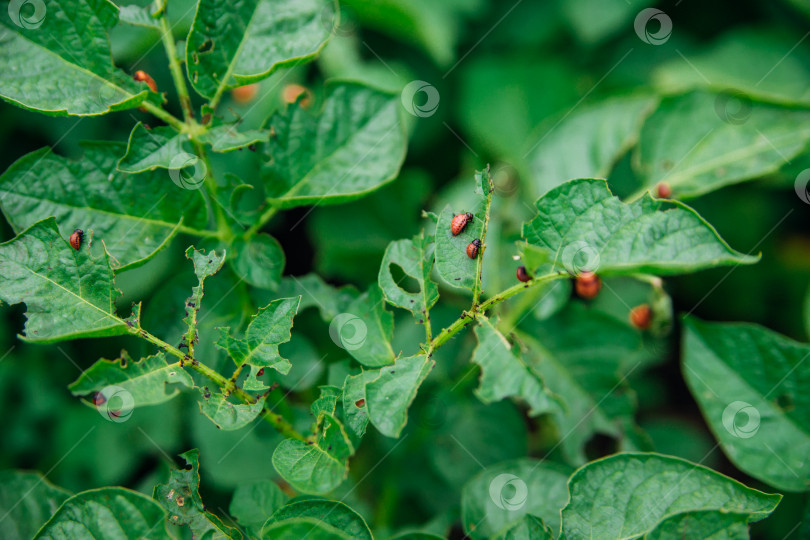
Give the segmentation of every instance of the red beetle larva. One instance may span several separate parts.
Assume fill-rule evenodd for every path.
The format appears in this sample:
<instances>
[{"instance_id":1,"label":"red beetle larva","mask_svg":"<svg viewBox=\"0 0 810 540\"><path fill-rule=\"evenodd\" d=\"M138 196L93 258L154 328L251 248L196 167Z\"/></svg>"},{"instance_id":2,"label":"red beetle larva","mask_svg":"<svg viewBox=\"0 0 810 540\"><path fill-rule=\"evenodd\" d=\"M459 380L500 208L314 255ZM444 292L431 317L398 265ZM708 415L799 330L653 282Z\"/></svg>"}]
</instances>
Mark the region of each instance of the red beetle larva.
<instances>
[{"instance_id":1,"label":"red beetle larva","mask_svg":"<svg viewBox=\"0 0 810 540\"><path fill-rule=\"evenodd\" d=\"M455 215L451 222L451 231L454 236L460 234L466 227L469 223L473 221L474 217L472 213L469 212Z\"/></svg>"}]
</instances>

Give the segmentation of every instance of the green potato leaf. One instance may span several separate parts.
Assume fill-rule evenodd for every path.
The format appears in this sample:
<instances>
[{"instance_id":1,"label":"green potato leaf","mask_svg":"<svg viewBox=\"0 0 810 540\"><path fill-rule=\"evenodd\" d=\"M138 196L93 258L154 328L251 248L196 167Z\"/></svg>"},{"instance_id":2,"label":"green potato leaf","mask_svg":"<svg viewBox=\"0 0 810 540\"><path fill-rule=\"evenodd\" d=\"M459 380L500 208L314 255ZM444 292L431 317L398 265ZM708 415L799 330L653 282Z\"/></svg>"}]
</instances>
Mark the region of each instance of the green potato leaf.
<instances>
[{"instance_id":1,"label":"green potato leaf","mask_svg":"<svg viewBox=\"0 0 810 540\"><path fill-rule=\"evenodd\" d=\"M69 492L53 485L38 473L8 470L0 472L0 516L4 516L0 523L0 536L7 540L27 540L33 537L37 531L57 510L65 500L71 496Z\"/></svg>"},{"instance_id":2,"label":"green potato leaf","mask_svg":"<svg viewBox=\"0 0 810 540\"><path fill-rule=\"evenodd\" d=\"M556 315L543 321L526 320L517 334L526 347L523 360L542 377L548 392L555 396L551 416L558 429L561 455L571 464L580 465L586 462L585 445L595 434L600 433L617 439L620 447L635 449L627 434L634 430L634 417L637 405L635 393L627 381L630 376L653 362L658 354L647 345L640 333L625 322L588 308L577 302L571 302Z\"/></svg>"},{"instance_id":3,"label":"green potato leaf","mask_svg":"<svg viewBox=\"0 0 810 540\"><path fill-rule=\"evenodd\" d=\"M601 274L630 274L642 272L665 275L684 273L724 265L755 263L759 258L740 253L730 248L711 226L692 209L678 202L653 199L648 193L633 203L624 203L612 195L605 181L593 179L579 179L559 186L537 200L538 216L523 225L523 235L529 243L544 247L553 253L554 268L574 274L587 270Z\"/></svg>"},{"instance_id":4,"label":"green potato leaf","mask_svg":"<svg viewBox=\"0 0 810 540\"><path fill-rule=\"evenodd\" d=\"M25 329L25 340L44 343L84 337L98 337L127 334L128 325L116 315L114 301L119 292L114 288L113 275L108 254L101 245L93 249L85 241L77 252L60 234L54 218L47 218L30 226L11 241L0 244L0 300L10 304L23 302L27 305Z\"/></svg>"},{"instance_id":5,"label":"green potato leaf","mask_svg":"<svg viewBox=\"0 0 810 540\"><path fill-rule=\"evenodd\" d=\"M322 411L317 420L317 439L313 442L305 442L295 439L286 439L277 446L272 457L273 466L284 479L299 492L312 494L326 494L333 490L345 480L348 474L348 458L354 453L354 448L345 429L338 419L331 414Z\"/></svg>"},{"instance_id":6,"label":"green potato leaf","mask_svg":"<svg viewBox=\"0 0 810 540\"><path fill-rule=\"evenodd\" d=\"M190 146L187 136L168 126L160 126L149 128L139 121L131 131L128 141L125 154L119 160L117 164L118 171L129 173L139 173L159 169L177 169L196 163L196 156L190 153Z\"/></svg>"},{"instance_id":7,"label":"green potato leaf","mask_svg":"<svg viewBox=\"0 0 810 540\"><path fill-rule=\"evenodd\" d=\"M483 171L477 171L475 175L475 192L478 200L472 208L452 208L448 205L441 211L436 225L435 244L435 260L437 272L444 282L454 287L473 290L476 278L477 260L469 257L466 252L467 246L475 239L481 239L485 219L487 219L485 201L481 186L485 176ZM458 235L452 235L451 224L455 215L469 212L475 216Z\"/></svg>"},{"instance_id":8,"label":"green potato leaf","mask_svg":"<svg viewBox=\"0 0 810 540\"><path fill-rule=\"evenodd\" d=\"M746 514L749 522L761 520L769 515L779 503L782 495L762 493L707 468L678 458L656 454L627 453L614 455L592 462L576 471L569 481L570 500L562 512L563 532L567 540L598 538L633 538L652 531L668 518L686 512L705 510Z\"/></svg>"},{"instance_id":9,"label":"green potato leaf","mask_svg":"<svg viewBox=\"0 0 810 540\"><path fill-rule=\"evenodd\" d=\"M56 512L42 527L33 538L38 539L70 540L76 538L91 538L101 540L164 540L168 535L165 525L166 512L160 505L147 496L121 487L108 487L81 492L65 500Z\"/></svg>"},{"instance_id":10,"label":"green potato leaf","mask_svg":"<svg viewBox=\"0 0 810 540\"><path fill-rule=\"evenodd\" d=\"M75 0L68 3L53 2L29 4L21 2L8 4L8 15L0 16L0 68L4 74L0 81L0 97L20 107L54 116L72 115L90 116L136 107L151 95L146 84L136 82L113 65L108 36L108 31L118 23L118 7L108 0Z\"/></svg>"},{"instance_id":11,"label":"green potato leaf","mask_svg":"<svg viewBox=\"0 0 810 540\"><path fill-rule=\"evenodd\" d=\"M397 359L394 365L381 368L378 377L366 384L366 405L370 422L384 435L391 437L398 437L407 422L407 410L415 398L419 387L426 378L435 363L432 359L427 358L423 353L414 356Z\"/></svg>"},{"instance_id":12,"label":"green potato leaf","mask_svg":"<svg viewBox=\"0 0 810 540\"><path fill-rule=\"evenodd\" d=\"M380 269L378 281L386 300L393 305L411 311L418 320L425 321L428 315L428 310L437 302L439 295L437 285L429 278L433 265L433 253L428 254L428 246L433 241L422 233L411 240L405 239L391 242L386 249ZM404 289L395 281L391 271L391 265L397 265L409 276L417 280L420 289L418 293L413 293Z\"/></svg>"},{"instance_id":13,"label":"green potato leaf","mask_svg":"<svg viewBox=\"0 0 810 540\"><path fill-rule=\"evenodd\" d=\"M280 356L278 346L290 340L293 323L293 319L297 312L301 297L277 299L261 309L252 317L243 339L236 338L231 336L229 327L220 328L220 335L216 344L220 349L226 350L237 366L244 364L259 367L270 367L282 374L289 372L291 365L290 361Z\"/></svg>"},{"instance_id":14,"label":"green potato leaf","mask_svg":"<svg viewBox=\"0 0 810 540\"><path fill-rule=\"evenodd\" d=\"M209 128L204 134L199 137L201 141L211 146L213 151L222 153L228 152L250 146L255 144L267 142L269 135L269 131L257 130L252 130L238 131L236 128L238 124L223 124Z\"/></svg>"},{"instance_id":15,"label":"green potato leaf","mask_svg":"<svg viewBox=\"0 0 810 540\"><path fill-rule=\"evenodd\" d=\"M124 351L118 360L100 359L88 369L82 372L81 376L67 387L74 396L84 396L100 392L110 385L121 388L131 395L133 407L147 406L166 402L179 394L178 384L193 389L194 383L190 375L181 367L179 361L169 365L163 353L146 357L138 361L133 361Z\"/></svg>"},{"instance_id":16,"label":"green potato leaf","mask_svg":"<svg viewBox=\"0 0 810 540\"><path fill-rule=\"evenodd\" d=\"M512 526L515 521L528 517L539 517L558 534L560 527L560 512L568 500L567 483L571 470L565 466L546 461L523 458L490 466L473 477L463 486L461 504L462 522L466 534L474 540L485 540Z\"/></svg>"},{"instance_id":17,"label":"green potato leaf","mask_svg":"<svg viewBox=\"0 0 810 540\"><path fill-rule=\"evenodd\" d=\"M706 323L690 317L685 320L682 363L684 377L712 432L731 461L748 474L781 490L801 492L810 489L810 464L806 460L810 449L810 374L802 367L810 353L810 345L797 342L758 326L746 324L718 324Z\"/></svg>"},{"instance_id":18,"label":"green potato leaf","mask_svg":"<svg viewBox=\"0 0 810 540\"><path fill-rule=\"evenodd\" d=\"M0 208L16 233L43 219L53 215L63 236L67 237L75 229L81 229L96 240L103 240L115 269L131 268L150 260L178 232L195 234L206 227L207 211L201 194L194 190L182 189L163 171L133 175L116 171L116 162L124 151L121 143L86 142L81 144L85 151L82 160L72 161L57 155L46 147L18 159L0 178Z\"/></svg>"},{"instance_id":19,"label":"green potato leaf","mask_svg":"<svg viewBox=\"0 0 810 540\"><path fill-rule=\"evenodd\" d=\"M258 287L272 290L276 290L280 283L285 264L285 255L279 242L270 235L261 233L252 236L247 240L240 238L235 241L232 246L233 254L232 267L235 273L249 284Z\"/></svg>"},{"instance_id":20,"label":"green potato leaf","mask_svg":"<svg viewBox=\"0 0 810 540\"><path fill-rule=\"evenodd\" d=\"M180 454L189 468L171 469L168 483L155 485L153 497L169 514L169 522L175 525L188 527L194 538L203 538L241 540L243 536L237 529L227 526L214 514L206 510L198 491L200 482L199 467L199 452L196 448Z\"/></svg>"},{"instance_id":21,"label":"green potato leaf","mask_svg":"<svg viewBox=\"0 0 810 540\"><path fill-rule=\"evenodd\" d=\"M535 194L542 194L568 180L580 178L607 178L617 161L637 142L643 120L651 113L658 101L656 97L645 94L632 94L625 96L615 96L588 106L574 109L572 113L547 126L547 130L531 150L528 157Z\"/></svg>"},{"instance_id":22,"label":"green potato leaf","mask_svg":"<svg viewBox=\"0 0 810 540\"><path fill-rule=\"evenodd\" d=\"M347 311L336 316L330 324L330 335L333 341L364 366L371 367L378 367L392 364L396 358L390 342L393 336L393 314L385 309L385 302L382 292L376 284L372 284L366 293L359 296L347 306Z\"/></svg>"},{"instance_id":23,"label":"green potato leaf","mask_svg":"<svg viewBox=\"0 0 810 540\"><path fill-rule=\"evenodd\" d=\"M266 149L270 160L261 170L269 205L286 208L310 204L329 204L345 202L356 199L385 185L397 176L405 155L406 141L398 97L357 83L339 82L328 85L322 109L317 114L296 103L271 118L270 125L273 131Z\"/></svg>"},{"instance_id":24,"label":"green potato leaf","mask_svg":"<svg viewBox=\"0 0 810 540\"><path fill-rule=\"evenodd\" d=\"M685 95L666 98L644 124L634 159L637 170L643 181L645 190L654 186L660 181L666 181L672 189L674 198L693 198L732 184L759 178L775 172L801 152L810 140L810 111L752 100L743 94L718 94L696 91Z\"/></svg>"},{"instance_id":25,"label":"green potato leaf","mask_svg":"<svg viewBox=\"0 0 810 540\"><path fill-rule=\"evenodd\" d=\"M339 501L315 499L292 502L278 509L268 520L264 527L291 519L300 518L311 518L316 519L341 531L356 540L373 540L372 534L362 516L345 504Z\"/></svg>"},{"instance_id":26,"label":"green potato leaf","mask_svg":"<svg viewBox=\"0 0 810 540\"><path fill-rule=\"evenodd\" d=\"M253 530L259 530L273 513L284 505L287 498L276 483L269 480L261 480L248 483L241 483L237 486L229 507L229 514L235 517L240 524Z\"/></svg>"},{"instance_id":27,"label":"green potato leaf","mask_svg":"<svg viewBox=\"0 0 810 540\"><path fill-rule=\"evenodd\" d=\"M327 41L332 29L330 21L335 11L335 4L327 0L248 0L230 3L219 0L200 0L186 43L186 65L189 78L195 90L207 98L220 95L224 90L260 81L282 67L299 64L314 57Z\"/></svg>"},{"instance_id":28,"label":"green potato leaf","mask_svg":"<svg viewBox=\"0 0 810 540\"><path fill-rule=\"evenodd\" d=\"M266 396L261 396L253 403L233 403L228 397L219 392L205 397L204 391L202 397L198 402L201 413L211 420L218 428L227 431L231 431L241 429L249 424L262 412Z\"/></svg>"},{"instance_id":29,"label":"green potato leaf","mask_svg":"<svg viewBox=\"0 0 810 540\"><path fill-rule=\"evenodd\" d=\"M528 513L519 521L502 532L492 537L495 540L553 540L555 537L551 530L547 527L541 519Z\"/></svg>"},{"instance_id":30,"label":"green potato leaf","mask_svg":"<svg viewBox=\"0 0 810 540\"><path fill-rule=\"evenodd\" d=\"M481 367L482 372L476 394L483 402L488 404L509 397L520 398L530 406L529 414L535 416L552 410L554 398L547 389L539 372L521 358L520 351L515 349L497 329L489 318L479 315L475 333L478 343L473 355L472 361Z\"/></svg>"},{"instance_id":31,"label":"green potato leaf","mask_svg":"<svg viewBox=\"0 0 810 540\"><path fill-rule=\"evenodd\" d=\"M729 513L724 511L710 510L703 511L699 510L675 515L664 520L652 531L645 536L644 540L682 540L686 538L702 538L714 540L749 540L749 515L742 513Z\"/></svg>"},{"instance_id":32,"label":"green potato leaf","mask_svg":"<svg viewBox=\"0 0 810 540\"><path fill-rule=\"evenodd\" d=\"M270 524L262 529L262 540L300 540L304 538L311 540L353 540L353 538L344 532L317 519L306 517L301 517Z\"/></svg>"}]
</instances>

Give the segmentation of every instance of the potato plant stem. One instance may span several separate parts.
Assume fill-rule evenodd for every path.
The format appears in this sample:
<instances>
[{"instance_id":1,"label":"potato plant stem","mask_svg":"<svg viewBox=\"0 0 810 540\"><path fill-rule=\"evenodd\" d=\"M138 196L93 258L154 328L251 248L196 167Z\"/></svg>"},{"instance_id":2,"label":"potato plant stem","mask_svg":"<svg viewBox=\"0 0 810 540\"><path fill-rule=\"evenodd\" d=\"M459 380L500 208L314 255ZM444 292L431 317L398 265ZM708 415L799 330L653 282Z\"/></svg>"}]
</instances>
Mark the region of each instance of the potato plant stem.
<instances>
[{"instance_id":1,"label":"potato plant stem","mask_svg":"<svg viewBox=\"0 0 810 540\"><path fill-rule=\"evenodd\" d=\"M485 190L485 209L483 226L480 241L481 243L477 259L476 275L474 284L472 309L473 313L477 311L481 292L481 285L483 262L483 258L486 247L486 242L487 227L490 216L490 212L494 190L494 186L489 171L488 166L481 174L487 176L489 188Z\"/></svg>"},{"instance_id":2,"label":"potato plant stem","mask_svg":"<svg viewBox=\"0 0 810 540\"><path fill-rule=\"evenodd\" d=\"M221 388L230 389L232 394L242 401L249 404L256 402L256 398L234 385L230 385L230 381L216 371L192 358L175 347L139 327L129 327L129 332L153 344L166 353L179 358L178 366L189 366ZM272 411L266 406L260 415L285 437L306 441L305 437L299 433L291 424L280 415Z\"/></svg>"},{"instance_id":3,"label":"potato plant stem","mask_svg":"<svg viewBox=\"0 0 810 540\"><path fill-rule=\"evenodd\" d=\"M182 131L185 127L184 123L173 115L160 107L148 101L144 101L140 106L178 131Z\"/></svg>"},{"instance_id":4,"label":"potato plant stem","mask_svg":"<svg viewBox=\"0 0 810 540\"><path fill-rule=\"evenodd\" d=\"M478 313L482 314L496 305L519 293L537 285L568 276L566 272L560 272L537 277L525 283L519 283L493 296L479 305L475 313L463 312L460 318L440 332L428 345L426 351L427 355L430 356L453 336L473 321Z\"/></svg>"},{"instance_id":5,"label":"potato plant stem","mask_svg":"<svg viewBox=\"0 0 810 540\"><path fill-rule=\"evenodd\" d=\"M170 71L173 79L187 126L192 126L195 122L190 96L180 64L177 57L176 44L170 27L165 15L165 3L160 0L155 1L161 39L168 58Z\"/></svg>"}]
</instances>

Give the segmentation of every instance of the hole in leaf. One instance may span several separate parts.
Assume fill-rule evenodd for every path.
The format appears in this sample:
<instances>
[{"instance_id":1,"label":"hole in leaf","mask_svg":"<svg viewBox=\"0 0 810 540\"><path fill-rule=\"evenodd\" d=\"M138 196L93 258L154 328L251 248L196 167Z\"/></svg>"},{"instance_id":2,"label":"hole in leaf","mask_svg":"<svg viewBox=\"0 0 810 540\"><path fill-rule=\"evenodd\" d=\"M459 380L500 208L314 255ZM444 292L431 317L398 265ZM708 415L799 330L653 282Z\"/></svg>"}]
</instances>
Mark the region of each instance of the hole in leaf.
<instances>
[{"instance_id":1,"label":"hole in leaf","mask_svg":"<svg viewBox=\"0 0 810 540\"><path fill-rule=\"evenodd\" d=\"M793 399L790 395L786 394L782 394L777 397L776 402L781 409L786 412L792 411L795 407Z\"/></svg>"},{"instance_id":2,"label":"hole in leaf","mask_svg":"<svg viewBox=\"0 0 810 540\"><path fill-rule=\"evenodd\" d=\"M198 48L198 52L202 54L210 52L213 48L214 44L212 40L209 39L204 41L200 47Z\"/></svg>"},{"instance_id":3,"label":"hole in leaf","mask_svg":"<svg viewBox=\"0 0 810 540\"><path fill-rule=\"evenodd\" d=\"M418 281L414 278L405 273L401 266L395 263L391 263L389 267L394 281L397 285L399 287L407 292L415 294L420 293L421 289Z\"/></svg>"},{"instance_id":4,"label":"hole in leaf","mask_svg":"<svg viewBox=\"0 0 810 540\"><path fill-rule=\"evenodd\" d=\"M589 461L611 454L618 452L618 441L613 437L601 433L597 433L588 440L585 446L585 450L586 456Z\"/></svg>"}]
</instances>

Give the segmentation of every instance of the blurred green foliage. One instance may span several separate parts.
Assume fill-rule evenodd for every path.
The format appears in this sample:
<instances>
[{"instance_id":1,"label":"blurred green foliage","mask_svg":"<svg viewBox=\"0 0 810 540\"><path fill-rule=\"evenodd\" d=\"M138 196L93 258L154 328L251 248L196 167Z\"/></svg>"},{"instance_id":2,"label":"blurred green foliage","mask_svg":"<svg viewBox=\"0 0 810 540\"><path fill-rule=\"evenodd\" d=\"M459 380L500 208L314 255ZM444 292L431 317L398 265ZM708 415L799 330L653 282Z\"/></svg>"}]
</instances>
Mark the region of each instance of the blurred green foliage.
<instances>
[{"instance_id":1,"label":"blurred green foliage","mask_svg":"<svg viewBox=\"0 0 810 540\"><path fill-rule=\"evenodd\" d=\"M566 0L502 2L491 0L347 0L341 4L342 25L315 63L284 69L260 83L257 96L246 104L226 95L223 108L246 128L257 128L284 103L283 90L292 83L304 85L319 99L326 78L352 78L395 90L416 79L436 86L441 100L434 115L410 118L409 152L397 180L368 196L343 205L297 208L276 216L265 229L278 239L287 257L285 275L298 278L314 271L331 285L352 285L363 291L374 281L387 244L414 235L425 225L422 209L439 213L448 201L458 208L470 203L469 180L473 170L492 163L497 189L488 255L502 262L484 264L485 292L495 292L514 283L514 266L507 264L522 223L534 216L533 199L566 178L548 177L535 154L566 129L565 121L602 106L631 132L638 109L627 110L607 100L655 100L690 90L739 92L743 107L763 100L801 112L782 133L791 147L775 148L776 159L759 168L754 181L729 186L689 202L737 250L763 254L757 265L722 268L666 280L675 310L711 320L755 322L807 342L810 298L810 207L794 193L795 174L808 167L806 107L810 106L810 10L801 2L662 2L655 5L672 18L672 37L661 47L643 42L633 29L634 17L649 1ZM270 459L281 437L263 422L236 432L219 431L200 414L191 395L160 406L139 409L127 423L109 423L69 393L66 386L100 357L115 358L122 347L137 355L146 348L131 336L36 347L13 337L22 327L21 305L0 312L0 467L41 470L52 483L73 491L120 484L150 495L153 485L166 480L173 457L190 448L200 448L203 499L210 511L224 515L234 489L244 481L277 477ZM545 419L527 419L524 410L508 400L485 406L472 397L478 373L468 362L475 344L470 333L452 341L435 355L436 367L414 403L403 437L395 441L370 430L352 463L351 478L335 492L383 533L414 527L460 538L459 516L462 486L485 466L512 459L560 454ZM674 341L656 345L658 362L630 377L615 414L637 418L646 432L636 440L589 439L585 447L589 460L619 448L649 448L702 463L757 488L769 489L736 469L713 444L710 433L679 372L679 345ZM133 110L96 118L49 118L2 103L0 107L0 169L4 170L18 157L47 145L61 155L80 160L82 139L126 142L134 121L155 122L149 115ZM172 343L180 337L181 304L196 280L182 252L194 240L181 236L149 263L117 276L122 305L145 299L145 327ZM307 430L307 409L322 384L339 384L356 370L328 337L328 326L311 310L302 310L295 321L296 335L281 351L295 366L289 375L276 377L283 388L295 390L277 405ZM581 152L592 139L611 145L618 158L601 172L620 196L654 185L635 164L634 136L608 129L598 115L574 125L569 138L553 142L556 163L569 163L572 171L600 151ZM268 294L246 286L227 268L207 282L201 333L219 326L240 326ZM177 101L156 32L120 24L110 36L116 63L130 73L140 69L149 72L174 105ZM770 519L753 526L755 538L804 538L795 524L807 519L806 494L789 494ZM701 112L686 118L676 109L674 120L652 126L652 141L684 141ZM242 150L213 159L241 179L254 178L261 165L257 155ZM423 332L407 314L397 310L395 353L413 354ZM437 330L453 322L468 301L446 287L431 317ZM168 14L177 38L186 34L195 12L193 0L171 0ZM559 324L578 324L574 306L552 322L533 321L526 327L552 344ZM607 282L626 303L646 296L635 284ZM203 342L196 353L213 367L226 361L222 352ZM594 304L589 315L625 321L623 308ZM661 146L653 161L678 160L689 148L673 150L674 143ZM14 236L3 223L3 239ZM702 119L727 126L715 117Z\"/></svg>"}]
</instances>

